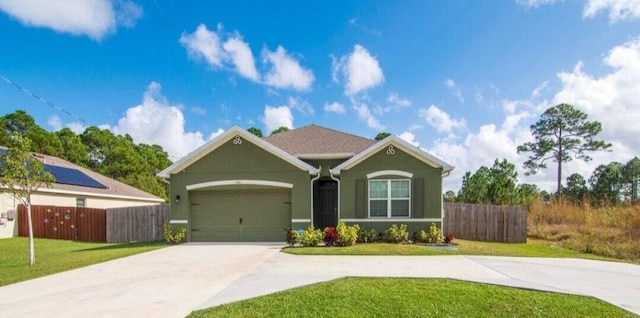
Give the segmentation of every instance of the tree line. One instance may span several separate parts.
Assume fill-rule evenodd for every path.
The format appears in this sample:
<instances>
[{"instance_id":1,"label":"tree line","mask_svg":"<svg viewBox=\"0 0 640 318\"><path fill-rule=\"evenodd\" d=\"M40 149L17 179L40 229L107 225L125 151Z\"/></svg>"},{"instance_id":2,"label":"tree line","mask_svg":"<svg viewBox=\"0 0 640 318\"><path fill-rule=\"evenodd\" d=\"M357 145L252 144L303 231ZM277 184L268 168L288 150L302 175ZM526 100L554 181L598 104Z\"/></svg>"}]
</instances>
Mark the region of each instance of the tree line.
<instances>
[{"instance_id":1,"label":"tree line","mask_svg":"<svg viewBox=\"0 0 640 318\"><path fill-rule=\"evenodd\" d=\"M166 153L160 145L138 144L134 143L133 138L127 134L123 135L115 135L111 131L94 126L87 127L81 134L77 134L67 127L54 132L47 131L35 123L34 118L22 110L18 110L0 117L0 145L9 146L12 142L13 135L17 134L29 140L29 151L58 157L68 161L165 199L168 199L168 186L155 174L172 164Z\"/></svg>"},{"instance_id":2,"label":"tree line","mask_svg":"<svg viewBox=\"0 0 640 318\"><path fill-rule=\"evenodd\" d=\"M553 198L559 201L565 199L570 202L579 203L588 202L594 206L617 205L625 203L637 204L640 184L640 160L637 156L625 163L615 162L599 165L588 179L579 174L575 173L566 178L566 186L562 185L562 165L575 159L586 161L592 160L588 153L596 151L611 151L612 144L595 138L602 130L600 122L587 120L587 114L568 104L559 104L546 110L537 122L529 127L535 140L516 147L519 153L529 153L529 157L524 163L525 175L530 175L547 168L547 162L552 162L557 166L556 192L552 194L540 190L533 184L517 184L516 166L504 159L500 162L497 158L492 167L481 166L475 173L467 172L463 177L461 188L458 193L447 191L444 195L445 201L454 202L507 205L528 204L539 197L548 202Z\"/></svg>"}]
</instances>

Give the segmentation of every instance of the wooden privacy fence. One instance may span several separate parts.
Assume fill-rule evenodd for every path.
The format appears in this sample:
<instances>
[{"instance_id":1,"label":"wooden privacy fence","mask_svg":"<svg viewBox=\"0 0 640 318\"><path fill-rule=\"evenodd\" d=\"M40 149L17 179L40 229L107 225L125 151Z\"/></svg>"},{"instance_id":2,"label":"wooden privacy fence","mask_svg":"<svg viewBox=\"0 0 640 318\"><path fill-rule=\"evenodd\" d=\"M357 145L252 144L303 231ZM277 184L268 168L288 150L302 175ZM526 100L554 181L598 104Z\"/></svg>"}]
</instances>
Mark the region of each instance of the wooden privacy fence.
<instances>
[{"instance_id":1,"label":"wooden privacy fence","mask_svg":"<svg viewBox=\"0 0 640 318\"><path fill-rule=\"evenodd\" d=\"M32 211L33 231L34 237L95 242L103 242L114 243L138 241L153 241L163 239L163 223L169 220L169 205L161 205L107 209L85 208L35 205L31 207ZM21 204L18 209L18 236L28 236L27 209Z\"/></svg>"},{"instance_id":2,"label":"wooden privacy fence","mask_svg":"<svg viewBox=\"0 0 640 318\"><path fill-rule=\"evenodd\" d=\"M453 233L456 238L479 241L518 243L525 243L527 236L527 211L525 207L521 206L506 206L475 204L444 203L444 229L446 233Z\"/></svg>"},{"instance_id":3,"label":"wooden privacy fence","mask_svg":"<svg viewBox=\"0 0 640 318\"><path fill-rule=\"evenodd\" d=\"M164 238L163 229L164 223L169 221L170 205L156 205L152 206L130 207L108 209L106 215L106 241L112 243L118 242L149 241L161 240Z\"/></svg>"}]
</instances>

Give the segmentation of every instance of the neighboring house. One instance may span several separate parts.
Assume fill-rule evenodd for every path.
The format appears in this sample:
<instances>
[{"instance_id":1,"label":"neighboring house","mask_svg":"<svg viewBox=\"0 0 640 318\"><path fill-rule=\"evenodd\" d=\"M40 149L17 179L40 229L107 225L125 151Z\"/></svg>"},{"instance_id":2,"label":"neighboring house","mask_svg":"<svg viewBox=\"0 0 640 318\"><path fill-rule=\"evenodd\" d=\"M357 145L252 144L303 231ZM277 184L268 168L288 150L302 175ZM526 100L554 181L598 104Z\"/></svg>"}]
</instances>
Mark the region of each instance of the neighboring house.
<instances>
[{"instance_id":1,"label":"neighboring house","mask_svg":"<svg viewBox=\"0 0 640 318\"><path fill-rule=\"evenodd\" d=\"M163 199L133 187L56 157L42 154L32 154L42 162L45 169L54 175L56 180L51 188L41 187L31 198L31 204L36 205L67 206L98 208L103 209L121 207L155 205L164 203ZM4 191L0 196L0 216L11 216L10 211L17 211L18 201L11 194ZM0 218L0 239L17 235L16 219ZM6 147L0 147L0 155L6 154Z\"/></svg>"},{"instance_id":2,"label":"neighboring house","mask_svg":"<svg viewBox=\"0 0 640 318\"><path fill-rule=\"evenodd\" d=\"M233 127L197 149L158 174L170 182L171 222L175 226L186 226L188 241L283 241L286 228L306 228L310 223L319 228L334 226L340 221L382 231L394 224L407 224L410 230L427 229L432 222L441 225L443 216L442 191L442 180L454 167L395 136L378 141L349 134L314 125L301 128L279 133L262 139L238 127Z\"/></svg>"}]
</instances>

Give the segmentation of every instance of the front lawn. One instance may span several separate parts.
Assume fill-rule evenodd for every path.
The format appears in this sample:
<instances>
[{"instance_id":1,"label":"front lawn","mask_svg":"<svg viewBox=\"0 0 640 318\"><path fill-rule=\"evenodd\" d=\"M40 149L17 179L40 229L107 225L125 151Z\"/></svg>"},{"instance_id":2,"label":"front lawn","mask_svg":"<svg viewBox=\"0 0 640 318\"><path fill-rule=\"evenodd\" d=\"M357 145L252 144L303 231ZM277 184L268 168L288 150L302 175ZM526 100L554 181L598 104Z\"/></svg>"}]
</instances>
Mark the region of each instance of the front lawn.
<instances>
[{"instance_id":1,"label":"front lawn","mask_svg":"<svg viewBox=\"0 0 640 318\"><path fill-rule=\"evenodd\" d=\"M77 268L114 259L149 251L167 246L165 242L148 242L119 244L97 243L89 243L73 241L58 240L35 238L35 246L36 266L30 267L28 260L28 238L19 237L4 239L0 239L0 286L6 285Z\"/></svg>"},{"instance_id":2,"label":"front lawn","mask_svg":"<svg viewBox=\"0 0 640 318\"><path fill-rule=\"evenodd\" d=\"M483 242L471 241L456 239L455 242L459 250L441 250L433 249L421 244L400 244L378 243L358 244L347 247L288 247L283 249L284 252L299 255L412 255L416 256L425 255L479 255L502 256L531 257L567 257L606 260L614 260L595 255L582 253L577 251L556 246L551 242L529 239L527 243L505 243Z\"/></svg>"},{"instance_id":3,"label":"front lawn","mask_svg":"<svg viewBox=\"0 0 640 318\"><path fill-rule=\"evenodd\" d=\"M188 317L362 317L554 317L634 317L633 314L594 298L579 296L536 291L443 279L364 278L346 278L328 282L311 285L256 298L194 312Z\"/></svg>"}]
</instances>

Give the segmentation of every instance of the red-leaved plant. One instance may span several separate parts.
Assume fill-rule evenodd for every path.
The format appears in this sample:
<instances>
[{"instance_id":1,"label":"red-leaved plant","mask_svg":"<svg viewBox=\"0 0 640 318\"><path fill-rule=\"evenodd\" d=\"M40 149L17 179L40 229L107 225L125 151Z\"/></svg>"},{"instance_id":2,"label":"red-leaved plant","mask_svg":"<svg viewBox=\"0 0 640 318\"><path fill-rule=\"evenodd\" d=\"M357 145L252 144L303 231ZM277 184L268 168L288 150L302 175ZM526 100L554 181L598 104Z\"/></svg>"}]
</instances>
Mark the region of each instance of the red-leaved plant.
<instances>
[{"instance_id":1,"label":"red-leaved plant","mask_svg":"<svg viewBox=\"0 0 640 318\"><path fill-rule=\"evenodd\" d=\"M324 241L326 246L334 246L339 239L339 236L335 228L336 227L326 227L324 230Z\"/></svg>"},{"instance_id":2,"label":"red-leaved plant","mask_svg":"<svg viewBox=\"0 0 640 318\"><path fill-rule=\"evenodd\" d=\"M447 233L444 238L444 242L448 244L453 242L454 236L454 234L452 233Z\"/></svg>"}]
</instances>

